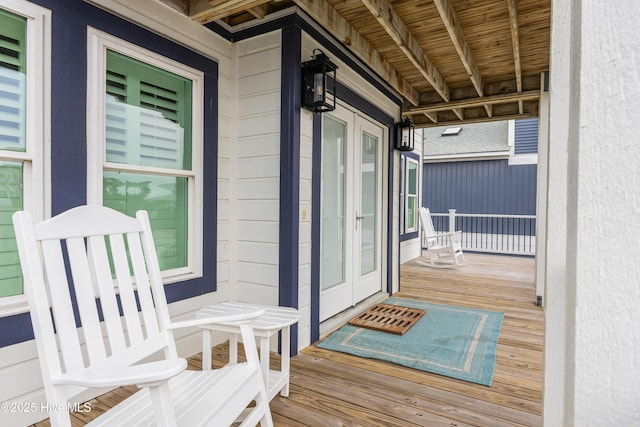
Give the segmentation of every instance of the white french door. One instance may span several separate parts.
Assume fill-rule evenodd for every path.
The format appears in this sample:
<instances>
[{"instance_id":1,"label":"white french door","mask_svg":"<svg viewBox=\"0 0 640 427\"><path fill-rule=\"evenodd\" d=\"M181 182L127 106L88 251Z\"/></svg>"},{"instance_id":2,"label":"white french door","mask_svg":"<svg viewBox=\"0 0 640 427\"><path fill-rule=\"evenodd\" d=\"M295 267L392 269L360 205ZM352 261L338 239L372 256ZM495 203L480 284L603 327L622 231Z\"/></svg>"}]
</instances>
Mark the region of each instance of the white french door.
<instances>
[{"instance_id":1,"label":"white french door","mask_svg":"<svg viewBox=\"0 0 640 427\"><path fill-rule=\"evenodd\" d=\"M320 317L322 321L354 305L382 289L382 244L383 154L384 131L382 127L339 105L333 112L323 114L322 136L321 181L321 220Z\"/></svg>"}]
</instances>

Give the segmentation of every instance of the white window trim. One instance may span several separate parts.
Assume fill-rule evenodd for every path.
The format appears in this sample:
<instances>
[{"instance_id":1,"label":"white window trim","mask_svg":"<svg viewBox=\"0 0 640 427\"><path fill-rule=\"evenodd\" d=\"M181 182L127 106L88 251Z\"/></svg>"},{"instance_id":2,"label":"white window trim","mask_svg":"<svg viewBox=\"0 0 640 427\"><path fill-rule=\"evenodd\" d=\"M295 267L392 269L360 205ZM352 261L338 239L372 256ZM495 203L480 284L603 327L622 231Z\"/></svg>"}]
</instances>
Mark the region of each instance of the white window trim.
<instances>
[{"instance_id":1,"label":"white window trim","mask_svg":"<svg viewBox=\"0 0 640 427\"><path fill-rule=\"evenodd\" d=\"M0 8L27 18L27 66L26 97L27 112L26 119L26 152L0 152L0 160L24 161L24 180L23 184L24 198L24 210L30 211L34 220L42 220L50 216L51 195L50 180L44 178L50 175L50 109L51 30L51 10L20 0L0 0ZM11 316L29 311L27 297L23 294L0 298L0 317Z\"/></svg>"},{"instance_id":2,"label":"white window trim","mask_svg":"<svg viewBox=\"0 0 640 427\"><path fill-rule=\"evenodd\" d=\"M137 172L157 174L164 170L152 167L135 166L135 168L120 164L115 165L107 162L104 157L105 122L106 53L108 49L192 80L192 169L183 173L173 173L174 176L184 176L189 178L188 193L188 251L186 267L162 271L164 284L182 281L202 276L203 236L203 125L204 73L148 50L88 26L87 35L88 51L87 62L87 203L101 205L103 201L102 186L104 169L128 170Z\"/></svg>"},{"instance_id":3,"label":"white window trim","mask_svg":"<svg viewBox=\"0 0 640 427\"><path fill-rule=\"evenodd\" d=\"M419 197L420 167L419 161L407 156L405 159L404 175L403 179L404 187L404 212L403 214L404 218L403 233L406 234L418 231L418 225L419 203ZM416 200L415 207L414 222L413 227L409 227L406 223L406 219L408 216L408 202L409 194L408 190L409 186L408 184L409 176L409 163L412 163L416 165L416 192L415 196Z\"/></svg>"}]
</instances>

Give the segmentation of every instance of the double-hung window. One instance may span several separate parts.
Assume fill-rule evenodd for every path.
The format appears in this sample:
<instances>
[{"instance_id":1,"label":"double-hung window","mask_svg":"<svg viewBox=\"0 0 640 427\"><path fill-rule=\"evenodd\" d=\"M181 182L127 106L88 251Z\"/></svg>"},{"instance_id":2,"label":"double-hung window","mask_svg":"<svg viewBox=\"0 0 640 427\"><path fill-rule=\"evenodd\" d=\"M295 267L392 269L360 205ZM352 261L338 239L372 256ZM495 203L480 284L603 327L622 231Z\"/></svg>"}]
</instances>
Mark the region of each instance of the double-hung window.
<instances>
[{"instance_id":1,"label":"double-hung window","mask_svg":"<svg viewBox=\"0 0 640 427\"><path fill-rule=\"evenodd\" d=\"M202 239L202 127L203 73L169 59L93 29L89 29L88 105L88 202L105 205L132 216L140 208L148 211L163 276L170 282L201 275Z\"/></svg>"},{"instance_id":2,"label":"double-hung window","mask_svg":"<svg viewBox=\"0 0 640 427\"><path fill-rule=\"evenodd\" d=\"M44 142L48 137L48 124L46 119L49 109L48 79L44 71L49 69L48 60L50 33L50 12L43 8L24 2L0 0L0 316L10 315L27 310L23 289L22 276L12 223L12 214L19 210L29 210L36 221L44 218L45 194L44 166L43 159Z\"/></svg>"},{"instance_id":3,"label":"double-hung window","mask_svg":"<svg viewBox=\"0 0 640 427\"><path fill-rule=\"evenodd\" d=\"M411 157L407 156L402 156L402 174L401 189L402 205L403 209L401 225L402 229L402 234L412 233L418 231L418 212L419 208L418 197L419 162Z\"/></svg>"}]
</instances>

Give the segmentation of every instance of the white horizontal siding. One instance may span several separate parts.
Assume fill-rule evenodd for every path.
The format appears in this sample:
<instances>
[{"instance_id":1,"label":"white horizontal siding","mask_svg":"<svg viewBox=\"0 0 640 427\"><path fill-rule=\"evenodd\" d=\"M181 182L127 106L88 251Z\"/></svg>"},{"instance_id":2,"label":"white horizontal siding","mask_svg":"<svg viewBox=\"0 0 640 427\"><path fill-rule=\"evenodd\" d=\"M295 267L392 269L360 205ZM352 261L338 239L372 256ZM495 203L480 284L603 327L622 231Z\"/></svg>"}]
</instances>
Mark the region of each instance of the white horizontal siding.
<instances>
[{"instance_id":1,"label":"white horizontal siding","mask_svg":"<svg viewBox=\"0 0 640 427\"><path fill-rule=\"evenodd\" d=\"M235 284L234 297L239 301L278 304L279 261L278 256L280 201L279 187L280 165L280 127L281 31L276 31L235 43L235 57L237 97L237 118L235 124L236 139L234 145L234 170L233 193L235 209L234 214L236 237L234 244L235 255L234 270L231 275Z\"/></svg>"},{"instance_id":2,"label":"white horizontal siding","mask_svg":"<svg viewBox=\"0 0 640 427\"><path fill-rule=\"evenodd\" d=\"M312 176L313 152L313 144L312 113L302 109L301 116L300 154L299 229L299 239L298 280L299 284L298 293L298 302L300 314L300 320L298 326L298 344L300 348L307 347L310 343L311 289L311 256L312 184L311 180Z\"/></svg>"},{"instance_id":3,"label":"white horizontal siding","mask_svg":"<svg viewBox=\"0 0 640 427\"><path fill-rule=\"evenodd\" d=\"M243 223L243 227L239 229L237 234L239 243L240 242L271 243L274 247L278 247L277 243L279 234L279 224L272 221L266 223L263 221L251 221L245 220Z\"/></svg>"},{"instance_id":4,"label":"white horizontal siding","mask_svg":"<svg viewBox=\"0 0 640 427\"><path fill-rule=\"evenodd\" d=\"M401 264L408 262L420 256L420 252L421 246L419 237L415 239L412 239L401 242L400 247L400 260Z\"/></svg>"},{"instance_id":5,"label":"white horizontal siding","mask_svg":"<svg viewBox=\"0 0 640 427\"><path fill-rule=\"evenodd\" d=\"M248 242L242 241L238 241L238 249L239 267L241 267L241 263L273 266L278 264L278 247L269 242L258 242L252 241Z\"/></svg>"}]
</instances>

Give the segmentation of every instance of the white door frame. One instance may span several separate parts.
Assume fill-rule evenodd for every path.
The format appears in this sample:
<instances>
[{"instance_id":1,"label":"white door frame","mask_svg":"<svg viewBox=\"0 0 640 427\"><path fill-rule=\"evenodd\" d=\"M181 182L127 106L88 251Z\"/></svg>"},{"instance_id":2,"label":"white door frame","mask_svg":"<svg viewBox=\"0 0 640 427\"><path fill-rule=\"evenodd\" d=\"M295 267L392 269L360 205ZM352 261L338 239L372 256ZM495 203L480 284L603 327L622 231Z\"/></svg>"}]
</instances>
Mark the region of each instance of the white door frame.
<instances>
[{"instance_id":1,"label":"white door frame","mask_svg":"<svg viewBox=\"0 0 640 427\"><path fill-rule=\"evenodd\" d=\"M387 231L388 211L384 208L388 195L388 154L389 135L387 127L340 103L335 111L323 114L323 128L324 118L328 114L345 124L347 128L344 153L344 185L346 189L344 200L344 230L345 242L343 243L344 257L343 277L345 281L322 291L322 265L319 267L321 283L319 309L321 322L361 301L371 295L385 290L384 284L387 272ZM356 228L364 221L356 219L356 213L360 208L360 154L363 131L378 138L376 170L377 175L376 222L376 270L363 277L369 281L362 284L359 274L360 268L358 250L361 246L360 233ZM322 205L319 210L321 223L320 234L322 239L322 224L326 222L322 217ZM323 196L324 187L320 185L321 200L325 200ZM359 283L365 286L359 293ZM319 261L322 263L322 254Z\"/></svg>"}]
</instances>

